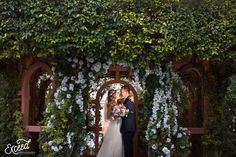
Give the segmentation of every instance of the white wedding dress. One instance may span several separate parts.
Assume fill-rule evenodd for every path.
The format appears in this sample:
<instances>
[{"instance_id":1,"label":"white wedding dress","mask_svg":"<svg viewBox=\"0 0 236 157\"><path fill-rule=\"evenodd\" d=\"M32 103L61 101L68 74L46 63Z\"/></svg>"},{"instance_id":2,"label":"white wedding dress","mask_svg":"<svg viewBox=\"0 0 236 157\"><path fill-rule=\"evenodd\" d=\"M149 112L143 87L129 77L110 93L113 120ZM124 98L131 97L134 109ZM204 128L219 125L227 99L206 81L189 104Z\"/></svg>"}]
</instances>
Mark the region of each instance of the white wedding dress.
<instances>
[{"instance_id":1,"label":"white wedding dress","mask_svg":"<svg viewBox=\"0 0 236 157\"><path fill-rule=\"evenodd\" d=\"M105 120L104 128L106 128L102 131L105 133L104 136L102 146L101 146L99 151L97 155L97 157L124 157L124 151L122 139L122 135L120 131L121 124L122 120L119 118L120 119L111 120L109 119ZM105 114L108 112L106 108L105 110Z\"/></svg>"}]
</instances>

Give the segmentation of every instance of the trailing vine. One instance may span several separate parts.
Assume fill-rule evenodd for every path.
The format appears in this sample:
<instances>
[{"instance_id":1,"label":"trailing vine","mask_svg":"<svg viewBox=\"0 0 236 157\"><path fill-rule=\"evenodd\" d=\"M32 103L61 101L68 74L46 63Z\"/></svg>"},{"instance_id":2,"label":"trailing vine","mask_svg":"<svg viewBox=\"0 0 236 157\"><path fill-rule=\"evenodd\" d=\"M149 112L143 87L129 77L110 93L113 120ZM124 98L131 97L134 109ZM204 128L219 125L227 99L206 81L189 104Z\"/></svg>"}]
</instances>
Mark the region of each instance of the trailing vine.
<instances>
[{"instance_id":1,"label":"trailing vine","mask_svg":"<svg viewBox=\"0 0 236 157\"><path fill-rule=\"evenodd\" d=\"M156 157L157 156L163 156L167 157L174 156L189 156L190 151L189 150L190 146L189 137L189 133L187 128L182 128L179 123L178 114L184 111L188 105L188 98L186 89L184 88L180 79L177 74L172 71L170 65L163 68L160 67L150 73L146 80L146 87L145 97L144 110L148 116L145 116L147 123L148 121L147 129L145 135L145 139L149 147L150 156ZM152 110L149 109L152 108Z\"/></svg>"}]
</instances>

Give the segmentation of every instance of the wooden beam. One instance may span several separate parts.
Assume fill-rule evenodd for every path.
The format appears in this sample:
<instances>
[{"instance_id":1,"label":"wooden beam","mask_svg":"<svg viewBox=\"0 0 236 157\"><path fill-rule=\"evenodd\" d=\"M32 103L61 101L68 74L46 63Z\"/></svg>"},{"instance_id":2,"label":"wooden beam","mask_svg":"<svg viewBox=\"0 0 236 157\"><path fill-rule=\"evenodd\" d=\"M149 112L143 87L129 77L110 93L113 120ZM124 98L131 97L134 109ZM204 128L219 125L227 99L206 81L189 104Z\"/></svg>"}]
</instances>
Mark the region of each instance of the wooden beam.
<instances>
[{"instance_id":1,"label":"wooden beam","mask_svg":"<svg viewBox=\"0 0 236 157\"><path fill-rule=\"evenodd\" d=\"M203 134L205 133L205 129L203 128L188 128L189 132L190 130L191 135L198 134L202 135Z\"/></svg>"},{"instance_id":2,"label":"wooden beam","mask_svg":"<svg viewBox=\"0 0 236 157\"><path fill-rule=\"evenodd\" d=\"M29 125L25 126L27 132L41 132L42 131L42 127L40 126L36 126Z\"/></svg>"}]
</instances>

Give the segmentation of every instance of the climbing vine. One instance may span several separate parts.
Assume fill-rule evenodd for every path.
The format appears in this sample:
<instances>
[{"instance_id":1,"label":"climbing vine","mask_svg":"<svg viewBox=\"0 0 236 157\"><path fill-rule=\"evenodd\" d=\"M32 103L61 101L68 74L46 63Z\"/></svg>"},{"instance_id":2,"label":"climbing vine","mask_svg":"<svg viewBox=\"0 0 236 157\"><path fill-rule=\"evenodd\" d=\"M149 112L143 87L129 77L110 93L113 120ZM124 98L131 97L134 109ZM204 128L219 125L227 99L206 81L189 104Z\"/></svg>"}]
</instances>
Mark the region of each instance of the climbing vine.
<instances>
[{"instance_id":1,"label":"climbing vine","mask_svg":"<svg viewBox=\"0 0 236 157\"><path fill-rule=\"evenodd\" d=\"M136 0L121 0L117 1L97 0L75 0L69 1L63 0L59 2L39 0L28 0L22 1L18 0L10 1L4 0L0 2L1 21L0 30L0 58L22 57L26 54L30 55L33 54L40 56L53 57L56 55L61 55L65 56L68 54L81 55L90 54L97 57L106 56L116 60L121 57L126 61L132 62L143 66L153 61L173 60L178 59L195 54L204 59L223 60L228 61L235 60L235 30L236 4L234 0L203 0L198 2L182 0L148 0L144 1Z\"/></svg>"}]
</instances>

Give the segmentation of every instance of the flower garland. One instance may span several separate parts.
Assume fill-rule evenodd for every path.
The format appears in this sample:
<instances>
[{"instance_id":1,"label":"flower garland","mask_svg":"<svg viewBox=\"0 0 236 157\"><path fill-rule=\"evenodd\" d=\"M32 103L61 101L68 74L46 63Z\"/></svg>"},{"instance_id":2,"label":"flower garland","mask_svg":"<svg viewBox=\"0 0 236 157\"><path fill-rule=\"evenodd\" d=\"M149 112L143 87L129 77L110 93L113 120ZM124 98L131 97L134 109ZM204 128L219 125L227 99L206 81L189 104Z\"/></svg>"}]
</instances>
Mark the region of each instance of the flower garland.
<instances>
[{"instance_id":1,"label":"flower garland","mask_svg":"<svg viewBox=\"0 0 236 157\"><path fill-rule=\"evenodd\" d=\"M78 63L79 71L78 75L67 75L60 72L56 72L54 67L52 68L53 74L52 78L58 86L55 90L53 99L48 103L45 113L46 117L46 127L43 128L43 133L47 135L47 141L42 144L42 148L44 152L48 155L57 156L69 155L72 153L72 149L75 145L74 139L80 139L80 144L84 145L85 141L83 138L86 134L85 130L80 131L75 125L80 125L84 126L85 121L84 114L84 101L83 92L87 86L85 82L88 80L84 76L84 71L82 70L83 62L79 62L77 58L73 58L73 60L68 58L68 62L72 62L72 68L76 67ZM80 153L85 149L81 148Z\"/></svg>"},{"instance_id":2,"label":"flower garland","mask_svg":"<svg viewBox=\"0 0 236 157\"><path fill-rule=\"evenodd\" d=\"M45 136L41 143L43 152L50 156L70 156L77 148L77 152L79 152L79 156L83 156L84 151L86 148L86 146L90 147L95 145L91 141L91 136L86 130L85 119L86 121L87 106L89 102L89 98L88 89L92 89L94 83L95 84L96 77L97 73L102 72L106 73L111 63L111 60L104 64L97 62L92 58L87 57L84 61L84 59L79 60L77 57L67 59L68 68L76 69L66 75L59 71L56 71L56 67L52 67L53 75L49 77L55 82L56 89L51 91L55 93L51 101L48 102L47 107L45 111L45 116L46 118L45 123L46 125L43 129L41 136ZM83 129L79 128L78 126L83 127ZM45 76L40 77L45 79Z\"/></svg>"},{"instance_id":3,"label":"flower garland","mask_svg":"<svg viewBox=\"0 0 236 157\"><path fill-rule=\"evenodd\" d=\"M146 72L147 76L153 74L157 76L158 80L158 85L155 89L154 95L152 103L152 109L151 113L145 134L145 138L149 146L150 152L153 156L164 157L176 156L179 152L183 156L188 156L190 144L189 141L189 133L187 128L183 128L178 125L177 116L178 118L178 110L182 107L178 104L182 104L180 93L180 91L174 92L174 84L178 83L182 85L182 84L179 78L171 69L171 64L169 64L166 71L163 72L163 70L160 66L156 69L152 71L153 70L147 69ZM176 95L172 94L176 93ZM181 90L184 91L184 89Z\"/></svg>"}]
</instances>

